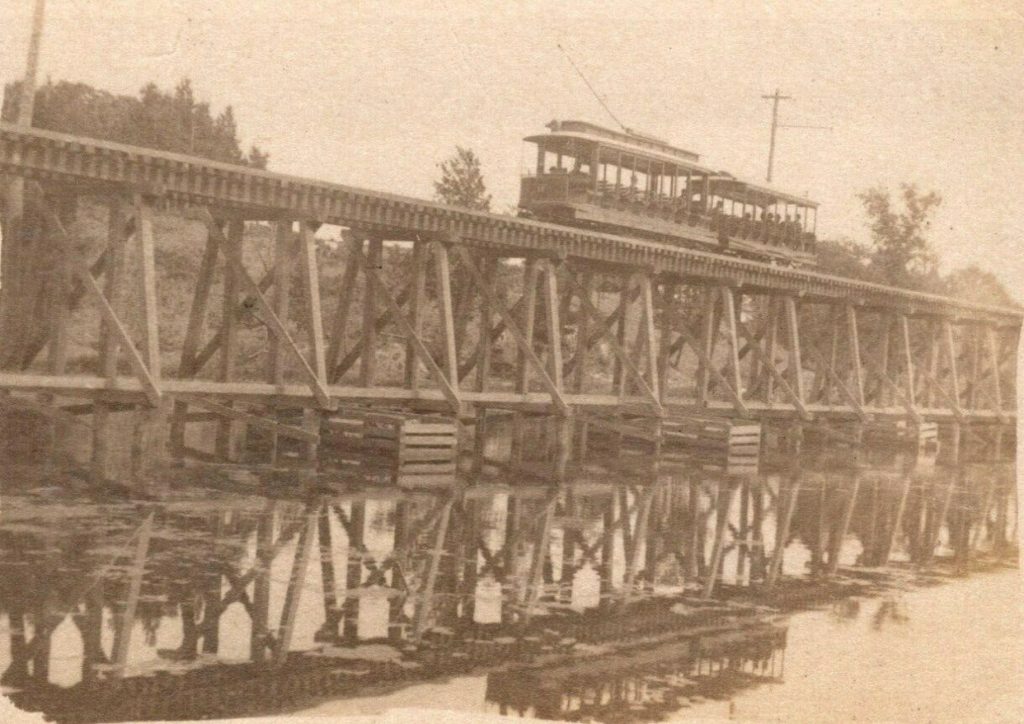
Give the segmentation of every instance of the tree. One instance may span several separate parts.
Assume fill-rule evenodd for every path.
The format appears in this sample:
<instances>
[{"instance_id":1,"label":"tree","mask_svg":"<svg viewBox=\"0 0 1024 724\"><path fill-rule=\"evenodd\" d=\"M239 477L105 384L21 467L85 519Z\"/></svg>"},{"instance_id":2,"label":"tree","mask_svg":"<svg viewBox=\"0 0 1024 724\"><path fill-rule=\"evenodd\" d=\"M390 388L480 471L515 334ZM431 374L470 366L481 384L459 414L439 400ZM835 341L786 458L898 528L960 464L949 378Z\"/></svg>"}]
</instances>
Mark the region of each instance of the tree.
<instances>
[{"instance_id":1,"label":"tree","mask_svg":"<svg viewBox=\"0 0 1024 724\"><path fill-rule=\"evenodd\" d=\"M232 106L228 106L215 117L208 102L197 101L190 81L186 78L180 81L172 92L165 92L152 83L145 85L137 97L113 94L82 83L48 82L37 90L33 118L33 127L199 156L225 162L262 168L266 167L269 155L253 145L248 154L242 153ZM9 122L17 116L20 82L6 85L1 118Z\"/></svg>"},{"instance_id":2,"label":"tree","mask_svg":"<svg viewBox=\"0 0 1024 724\"><path fill-rule=\"evenodd\" d=\"M438 165L441 172L441 179L434 182L435 196L437 200L450 205L481 211L490 211L491 197L487 192L481 169L480 161L474 151L457 145L455 154Z\"/></svg>"},{"instance_id":3,"label":"tree","mask_svg":"<svg viewBox=\"0 0 1024 724\"><path fill-rule=\"evenodd\" d=\"M914 288L927 288L936 286L936 257L924 235L930 229L932 211L941 203L941 196L935 192L921 193L915 184L900 184L903 210L895 209L889 190L882 187L875 187L858 195L868 216L872 238L873 250L869 266L873 270L877 271L885 282L893 285Z\"/></svg>"},{"instance_id":4,"label":"tree","mask_svg":"<svg viewBox=\"0 0 1024 724\"><path fill-rule=\"evenodd\" d=\"M490 211L491 195L487 193L479 159L473 150L456 145L455 154L437 165L441 172L440 180L434 182L435 198L442 203L478 211ZM456 259L453 265L453 279L452 292L457 342L462 345L470 315L470 305L472 301L472 287L465 273L460 273L461 261Z\"/></svg>"},{"instance_id":5,"label":"tree","mask_svg":"<svg viewBox=\"0 0 1024 724\"><path fill-rule=\"evenodd\" d=\"M967 268L955 270L944 278L944 292L948 295L968 302L995 306L1016 307L1020 306L1002 283L995 275L972 264Z\"/></svg>"},{"instance_id":6,"label":"tree","mask_svg":"<svg viewBox=\"0 0 1024 724\"><path fill-rule=\"evenodd\" d=\"M886 281L879 276L878 268L872 268L872 248L848 238L841 238L836 240L819 240L817 244L817 266L822 272L833 275L880 283Z\"/></svg>"},{"instance_id":7,"label":"tree","mask_svg":"<svg viewBox=\"0 0 1024 724\"><path fill-rule=\"evenodd\" d=\"M117 95L80 83L50 81L37 89L32 121L34 127L117 142L194 155L234 164L265 168L269 156L254 145L246 155L241 149L232 107L214 115L208 103L197 101L190 80L184 79L169 93L150 83L143 87L137 96ZM0 355L0 369L19 369L31 364L48 337L47 324L25 324L26 319L50 320L52 306L67 297L55 272L61 254L59 245L50 242L59 233L44 212L44 204L55 209L66 229L76 217L73 197L48 188L49 198L45 199L30 185L26 192L23 212L18 219L7 213L3 219L2 288L0 292L0 337L4 342ZM17 118L21 83L7 84L0 116L9 122Z\"/></svg>"}]
</instances>

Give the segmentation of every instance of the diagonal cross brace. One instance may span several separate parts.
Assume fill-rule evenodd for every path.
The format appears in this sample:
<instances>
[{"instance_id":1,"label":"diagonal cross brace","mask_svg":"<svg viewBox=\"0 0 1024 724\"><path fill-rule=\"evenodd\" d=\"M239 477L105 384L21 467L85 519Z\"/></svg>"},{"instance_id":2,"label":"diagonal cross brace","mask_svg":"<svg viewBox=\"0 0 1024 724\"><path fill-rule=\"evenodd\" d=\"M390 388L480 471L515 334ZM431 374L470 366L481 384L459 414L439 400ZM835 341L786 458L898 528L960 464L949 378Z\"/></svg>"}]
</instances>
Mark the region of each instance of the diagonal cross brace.
<instances>
[{"instance_id":1,"label":"diagonal cross brace","mask_svg":"<svg viewBox=\"0 0 1024 724\"><path fill-rule=\"evenodd\" d=\"M155 407L159 406L161 401L161 393L158 383L138 351L124 326L93 276L88 265L82 260L78 260L76 274L82 279L87 293L93 296L99 304L101 313L116 334L127 353L133 372L139 380L150 404Z\"/></svg>"},{"instance_id":2,"label":"diagonal cross brace","mask_svg":"<svg viewBox=\"0 0 1024 724\"><path fill-rule=\"evenodd\" d=\"M569 411L569 406L565 401L560 388L552 379L544 365L530 345L506 306L493 292L488 286L482 274L464 246L458 246L457 250L463 262L481 293L504 320L508 331L512 333L518 345L523 352L526 358L534 367L560 413L564 414Z\"/></svg>"},{"instance_id":3,"label":"diagonal cross brace","mask_svg":"<svg viewBox=\"0 0 1024 724\"><path fill-rule=\"evenodd\" d=\"M250 292L256 299L266 318L267 326L277 338L283 342L300 364L300 368L306 378L315 398L322 408L331 410L334 405L325 386L318 377L287 330L284 324L265 297L259 286L252 278L241 261L233 255L225 255L228 262L234 266L244 284L248 287Z\"/></svg>"},{"instance_id":4,"label":"diagonal cross brace","mask_svg":"<svg viewBox=\"0 0 1024 724\"><path fill-rule=\"evenodd\" d=\"M738 391L734 389L728 379L724 376L713 362L705 353L697 337L684 321L679 319L676 328L682 338L694 351L710 373L727 392L738 412L745 416L749 411Z\"/></svg>"},{"instance_id":5,"label":"diagonal cross brace","mask_svg":"<svg viewBox=\"0 0 1024 724\"><path fill-rule=\"evenodd\" d=\"M624 367L631 374L643 393L651 400L651 404L661 413L662 409L658 395L645 380L641 371L630 357L628 353L620 343L617 338L607 333L607 329L604 324L600 324L600 334L598 338L604 337ZM599 323L603 322L602 315L572 275L568 275L569 282L585 313Z\"/></svg>"},{"instance_id":6,"label":"diagonal cross brace","mask_svg":"<svg viewBox=\"0 0 1024 724\"><path fill-rule=\"evenodd\" d=\"M376 289L384 299L393 317L403 329L413 344L417 355L437 381L445 397L457 414L461 409L461 402L458 391L438 365L412 324L400 308L399 304L386 288L377 271L368 264L362 250L352 254L357 264L362 268L370 284L370 289Z\"/></svg>"}]
</instances>

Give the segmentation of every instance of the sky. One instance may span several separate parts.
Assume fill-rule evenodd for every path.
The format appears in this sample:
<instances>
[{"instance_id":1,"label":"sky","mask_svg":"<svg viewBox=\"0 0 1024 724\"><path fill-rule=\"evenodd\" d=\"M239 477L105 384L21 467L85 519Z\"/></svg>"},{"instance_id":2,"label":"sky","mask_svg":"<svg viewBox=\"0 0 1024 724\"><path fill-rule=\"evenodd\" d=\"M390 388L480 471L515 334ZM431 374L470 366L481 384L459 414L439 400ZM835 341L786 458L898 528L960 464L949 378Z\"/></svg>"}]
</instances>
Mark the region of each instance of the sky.
<instances>
[{"instance_id":1,"label":"sky","mask_svg":"<svg viewBox=\"0 0 1024 724\"><path fill-rule=\"evenodd\" d=\"M532 162L524 136L542 132L550 119L579 119L614 125L558 48L564 46L624 125L698 152L709 165L758 182L766 170L771 103L761 97L777 88L794 99L780 104L780 123L828 127L832 130L780 128L775 165L775 185L820 201L819 236L869 239L857 193L878 184L895 190L903 181L943 194L930 236L946 270L974 263L997 274L1019 299L1024 275L1024 198L1015 194L1024 176L1024 1L995 0L853 3L795 0L783 2L520 2L297 0L48 0L39 77L80 81L115 92L135 94L149 80L167 88L189 76L198 96L218 108L232 104L243 140L271 152L271 170L428 198L440 163L459 144L477 151L498 211L508 210L517 199L520 172ZM0 0L5 41L0 48L0 79L23 75L32 0Z\"/></svg>"}]
</instances>

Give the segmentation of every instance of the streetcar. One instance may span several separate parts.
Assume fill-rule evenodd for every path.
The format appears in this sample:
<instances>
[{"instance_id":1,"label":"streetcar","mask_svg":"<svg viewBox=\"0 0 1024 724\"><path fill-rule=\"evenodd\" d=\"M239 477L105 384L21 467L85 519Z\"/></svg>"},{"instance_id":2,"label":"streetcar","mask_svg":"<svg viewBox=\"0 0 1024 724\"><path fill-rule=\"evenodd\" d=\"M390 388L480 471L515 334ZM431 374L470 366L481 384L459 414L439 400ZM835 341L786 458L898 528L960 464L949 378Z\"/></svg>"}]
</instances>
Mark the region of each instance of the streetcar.
<instances>
[{"instance_id":1,"label":"streetcar","mask_svg":"<svg viewBox=\"0 0 1024 724\"><path fill-rule=\"evenodd\" d=\"M815 264L817 204L808 199L702 166L699 155L653 137L629 131L620 132L582 121L567 120L548 123L549 133L525 137L526 142L536 145L536 165L521 178L519 207L523 215L555 223L624 235L639 236L680 245L802 266Z\"/></svg>"}]
</instances>

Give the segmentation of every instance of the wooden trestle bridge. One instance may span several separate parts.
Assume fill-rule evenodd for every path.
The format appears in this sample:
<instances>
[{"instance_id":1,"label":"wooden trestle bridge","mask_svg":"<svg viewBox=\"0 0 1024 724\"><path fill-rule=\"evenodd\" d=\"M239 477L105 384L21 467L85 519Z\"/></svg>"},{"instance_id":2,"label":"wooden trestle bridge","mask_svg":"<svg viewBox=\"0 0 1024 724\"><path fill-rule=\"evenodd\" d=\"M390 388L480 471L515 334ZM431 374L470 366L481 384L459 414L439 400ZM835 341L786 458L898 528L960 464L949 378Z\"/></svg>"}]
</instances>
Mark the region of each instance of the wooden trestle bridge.
<instances>
[{"instance_id":1,"label":"wooden trestle bridge","mask_svg":"<svg viewBox=\"0 0 1024 724\"><path fill-rule=\"evenodd\" d=\"M169 416L179 442L190 420L221 418L217 454L230 458L241 428L263 427L316 444L322 418L343 403L448 411L467 421L493 409L555 416L569 433L586 415L652 417L700 414L797 423L907 421L1009 427L1016 420L1016 353L1022 313L677 246L591 232L103 141L4 124L0 126L0 173L38 191L36 238L21 219L5 218L5 245L31 242L62 250L54 274L64 281L49 319L34 319L28 303L23 325L46 333L18 368L0 372L6 402L45 407L52 416L91 414L100 451L110 410L136 408ZM207 243L197 274L189 283L195 294L183 339L162 340L157 317L162 302L154 217L169 210L206 222ZM96 362L89 374L69 373L67 360L69 307L93 303L101 315ZM109 239L99 257L78 254L70 214L74 197L93 197L110 207ZM349 228L347 264L339 284L322 289L315 234L324 223ZM238 356L243 312L255 309L266 331L266 372L258 379L242 378ZM246 263L245 222L269 222L275 230L273 267L261 278ZM396 330L406 348L402 381L382 381L378 367L384 329ZM381 273L386 255L410 249L413 261L405 288L394 288ZM512 305L493 290L499 262L504 272L521 274L521 297ZM515 365L493 365L494 346L508 334L519 352ZM595 381L591 375L599 349L614 356L614 374ZM460 284L474 289L476 309L454 309L452 288ZM699 363L686 381L675 368L684 350ZM139 259L140 279L129 282L124 271L129 254ZM160 358L173 345L180 362L169 371ZM482 325L475 337L458 328L469 316ZM131 331L125 314L142 309L140 329ZM303 304L290 292L295 275L301 279ZM287 412L303 411L300 424L287 424ZM347 344L358 326L358 343Z\"/></svg>"}]
</instances>

